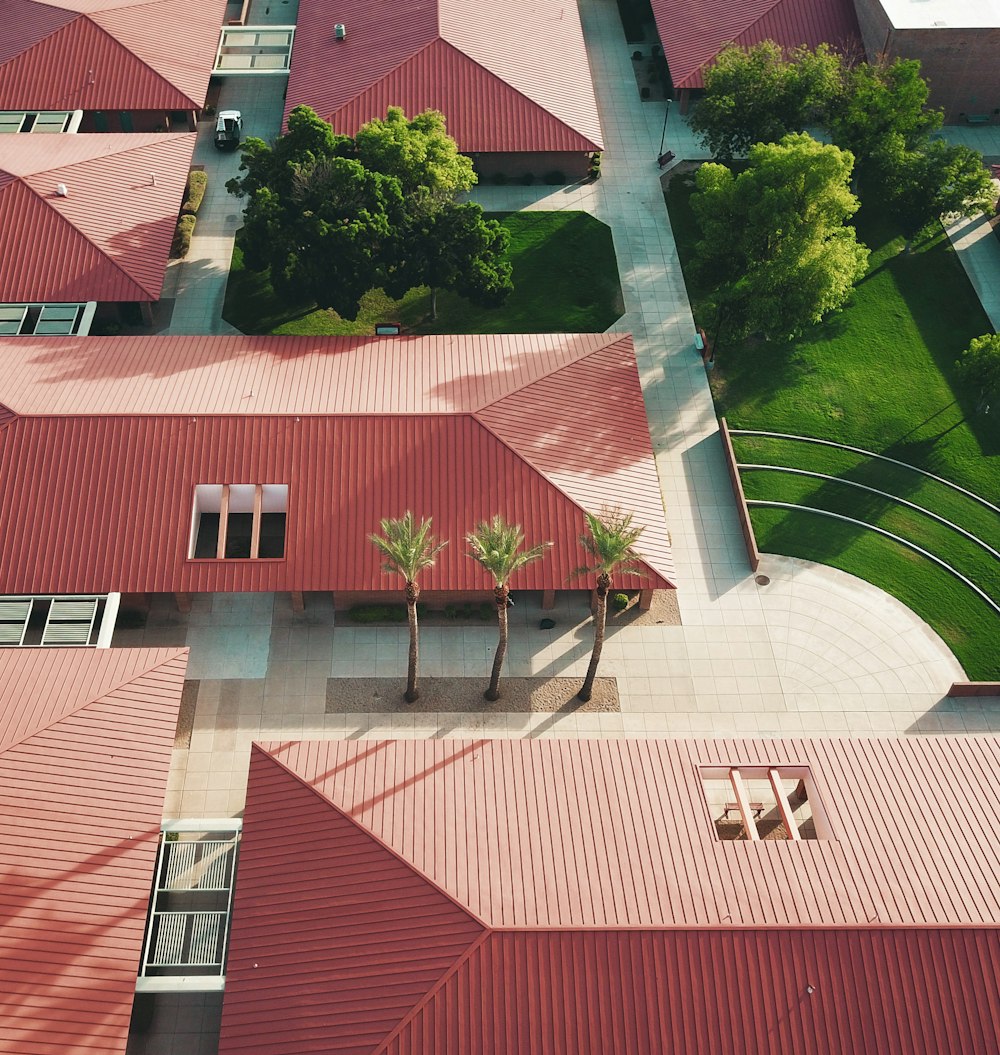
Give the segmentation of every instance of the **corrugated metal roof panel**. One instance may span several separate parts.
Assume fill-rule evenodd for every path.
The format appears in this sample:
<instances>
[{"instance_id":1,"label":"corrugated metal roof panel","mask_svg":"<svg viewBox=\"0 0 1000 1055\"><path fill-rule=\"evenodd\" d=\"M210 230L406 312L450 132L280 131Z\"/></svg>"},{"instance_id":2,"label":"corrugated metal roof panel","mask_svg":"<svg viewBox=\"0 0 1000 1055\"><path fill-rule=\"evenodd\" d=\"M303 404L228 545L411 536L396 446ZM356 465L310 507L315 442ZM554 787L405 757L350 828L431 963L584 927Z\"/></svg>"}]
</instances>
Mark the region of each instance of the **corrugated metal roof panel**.
<instances>
[{"instance_id":1,"label":"corrugated metal roof panel","mask_svg":"<svg viewBox=\"0 0 1000 1055\"><path fill-rule=\"evenodd\" d=\"M1000 925L1000 792L993 777L1000 764L1000 738L628 741L422 741L415 744L267 745L276 757L493 926L780 926L896 924ZM717 841L699 778L698 765L808 764L836 838L822 841L741 843Z\"/></svg>"},{"instance_id":2,"label":"corrugated metal roof panel","mask_svg":"<svg viewBox=\"0 0 1000 1055\"><path fill-rule=\"evenodd\" d=\"M518 573L516 588L564 589L581 560L582 509L634 499L649 532L650 577L621 576L622 588L670 587L663 511L634 491L640 483L658 489L631 341L616 334L533 337L431 338L386 342L274 338L18 339L0 346L0 388L17 416L7 422L0 447L0 546L8 556L0 569L2 592L341 590L397 590L367 538L383 518L411 509L434 520L434 532L452 542L421 581L428 590L488 590L488 579L460 542L477 521L498 513L522 525L529 541L555 541L551 554ZM210 483L288 484L285 560L188 560L195 486ZM555 486L550 475L560 464L540 431L517 425L535 412L531 395L520 410L510 403L493 430L479 422L474 411L544 377L555 370L548 392L574 421L547 420L566 457L565 471ZM573 405L585 380L601 398L617 400L615 450L604 455L599 476L585 473L562 442L571 431L584 444L591 424ZM561 368L594 359L584 375ZM251 400L272 410L270 416L249 413ZM406 413L408 407L434 407L438 413Z\"/></svg>"},{"instance_id":3,"label":"corrugated metal roof panel","mask_svg":"<svg viewBox=\"0 0 1000 1055\"><path fill-rule=\"evenodd\" d=\"M252 751L253 782L248 791L247 812L257 820L245 833L235 898L231 944L226 983L226 1018L219 1051L261 1052L270 1055L303 1055L373 1051L484 931L482 924L382 844L255 747ZM273 1019L274 1001L286 1007L285 1022Z\"/></svg>"},{"instance_id":4,"label":"corrugated metal roof panel","mask_svg":"<svg viewBox=\"0 0 1000 1055\"><path fill-rule=\"evenodd\" d=\"M346 41L335 42L328 7L319 0L301 0L285 112L300 104L311 105L338 130L352 135L367 120L384 115L388 105L400 105L410 116L430 107L444 112L450 132L464 152L585 151L601 147L601 131L579 16L574 5L556 8L519 0L491 4L436 0L410 0L402 4L371 3L366 0L347 0L338 7L337 19L348 27ZM557 56L559 77L552 76Z\"/></svg>"},{"instance_id":5,"label":"corrugated metal roof panel","mask_svg":"<svg viewBox=\"0 0 1000 1055\"><path fill-rule=\"evenodd\" d=\"M147 301L159 299L174 227L189 169L197 134L103 134L63 136L7 136L0 165L9 178L0 184L0 301ZM67 196L56 194L58 184L66 185Z\"/></svg>"},{"instance_id":6,"label":"corrugated metal roof panel","mask_svg":"<svg viewBox=\"0 0 1000 1055\"><path fill-rule=\"evenodd\" d=\"M591 353L629 338L621 333L579 334L437 335L414 337L361 337L237 336L0 338L0 378L4 403L17 413L27 415L150 414L320 414L473 413Z\"/></svg>"},{"instance_id":7,"label":"corrugated metal roof panel","mask_svg":"<svg viewBox=\"0 0 1000 1055\"><path fill-rule=\"evenodd\" d=\"M96 0L92 3L38 2L34 0L8 0L4 5L5 44L0 44L0 109L189 110L203 107L225 7L221 0Z\"/></svg>"},{"instance_id":8,"label":"corrugated metal roof panel","mask_svg":"<svg viewBox=\"0 0 1000 1055\"><path fill-rule=\"evenodd\" d=\"M851 0L734 0L730 2L706 4L699 0L651 0L659 34L669 65L675 88L703 88L703 70L730 42L750 46L771 39L787 49L804 44L812 48L823 42L848 53L859 45L861 39L855 10Z\"/></svg>"},{"instance_id":9,"label":"corrugated metal roof panel","mask_svg":"<svg viewBox=\"0 0 1000 1055\"><path fill-rule=\"evenodd\" d=\"M236 916L223 1017L221 1055L288 1055L321 1051L405 1055L651 1055L669 1051L717 1055L993 1055L1000 1032L1000 932L997 737L850 741L334 741L258 745L252 755ZM715 843L696 767L704 765L806 764L837 838L825 842ZM358 964L345 994L340 948L346 943ZM453 903L468 906L488 929L477 934ZM423 932L426 947L417 956L411 943ZM357 889L358 866L365 866L366 888Z\"/></svg>"},{"instance_id":10,"label":"corrugated metal roof panel","mask_svg":"<svg viewBox=\"0 0 1000 1055\"><path fill-rule=\"evenodd\" d=\"M104 650L50 649L0 649L0 872L0 1049L24 1055L120 1055L125 1049L187 654L179 649Z\"/></svg>"},{"instance_id":11,"label":"corrugated metal roof panel","mask_svg":"<svg viewBox=\"0 0 1000 1055\"><path fill-rule=\"evenodd\" d=\"M980 930L911 929L682 931L500 932L477 946L401 1027L379 1055L516 1055L606 1055L610 1052L651 1055L667 1052L730 1055L993 1055L1000 1032L1000 932L993 928Z\"/></svg>"}]
</instances>

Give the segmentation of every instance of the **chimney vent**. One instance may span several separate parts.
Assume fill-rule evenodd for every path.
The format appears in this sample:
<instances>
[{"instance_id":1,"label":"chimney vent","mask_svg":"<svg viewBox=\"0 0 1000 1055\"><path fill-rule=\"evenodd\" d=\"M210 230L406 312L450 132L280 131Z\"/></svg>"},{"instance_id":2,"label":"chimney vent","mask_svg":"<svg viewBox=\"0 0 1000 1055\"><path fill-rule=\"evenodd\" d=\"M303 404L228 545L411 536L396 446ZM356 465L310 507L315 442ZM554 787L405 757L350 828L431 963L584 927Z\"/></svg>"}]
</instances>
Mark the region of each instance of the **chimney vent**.
<instances>
[{"instance_id":1,"label":"chimney vent","mask_svg":"<svg viewBox=\"0 0 1000 1055\"><path fill-rule=\"evenodd\" d=\"M68 190L67 186L63 183L58 183L56 186L56 192L57 196L64 197L68 197Z\"/></svg>"},{"instance_id":2,"label":"chimney vent","mask_svg":"<svg viewBox=\"0 0 1000 1055\"><path fill-rule=\"evenodd\" d=\"M342 23L338 23L334 25L335 39L338 41L342 41L346 39L346 25Z\"/></svg>"}]
</instances>

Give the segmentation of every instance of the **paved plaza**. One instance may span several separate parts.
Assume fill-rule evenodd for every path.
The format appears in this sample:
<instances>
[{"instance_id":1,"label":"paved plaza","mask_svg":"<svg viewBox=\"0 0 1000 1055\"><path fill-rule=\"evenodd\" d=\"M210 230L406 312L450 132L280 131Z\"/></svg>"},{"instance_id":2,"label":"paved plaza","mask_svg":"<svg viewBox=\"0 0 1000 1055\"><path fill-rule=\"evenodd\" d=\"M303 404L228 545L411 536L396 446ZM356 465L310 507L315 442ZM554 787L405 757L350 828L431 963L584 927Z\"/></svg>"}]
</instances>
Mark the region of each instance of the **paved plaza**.
<instances>
[{"instance_id":1,"label":"paved plaza","mask_svg":"<svg viewBox=\"0 0 1000 1055\"><path fill-rule=\"evenodd\" d=\"M199 683L197 702L171 776L166 815L233 815L243 808L249 745L254 739L335 737L588 736L680 736L765 737L997 731L1000 727L1000 700L949 700L944 693L965 674L941 640L909 609L874 587L834 569L788 558L765 556L758 582L747 562L704 368L693 346L694 327L655 160L664 134L664 105L641 102L615 5L580 0L605 136L606 157L600 182L566 187L479 187L473 196L488 209L585 209L612 227L627 313L611 328L633 334L678 575L681 625L612 628L600 672L618 679L621 713L444 713L326 714L328 678L406 676L406 627L362 628L335 619L329 597L310 596L304 613L294 613L283 595L216 595L196 598L193 612L182 617L165 597L158 600L144 630L119 630L115 645L189 645L189 677ZM177 296L168 333L230 332L219 316L239 206L223 189L239 158L214 152L208 122L201 126L197 159L211 169L212 182L188 260L171 268L164 296ZM539 598L524 594L513 611L508 674L513 677L578 676L585 672L591 641L589 614L582 602L561 601L554 631L539 630ZM486 678L495 645L494 626L426 626L421 634L422 676ZM280 129L282 80L250 76L226 80L221 104L244 110L248 133L270 137ZM702 154L679 114L670 113L665 144L683 158ZM433 697L433 681L424 681L425 703Z\"/></svg>"}]
</instances>

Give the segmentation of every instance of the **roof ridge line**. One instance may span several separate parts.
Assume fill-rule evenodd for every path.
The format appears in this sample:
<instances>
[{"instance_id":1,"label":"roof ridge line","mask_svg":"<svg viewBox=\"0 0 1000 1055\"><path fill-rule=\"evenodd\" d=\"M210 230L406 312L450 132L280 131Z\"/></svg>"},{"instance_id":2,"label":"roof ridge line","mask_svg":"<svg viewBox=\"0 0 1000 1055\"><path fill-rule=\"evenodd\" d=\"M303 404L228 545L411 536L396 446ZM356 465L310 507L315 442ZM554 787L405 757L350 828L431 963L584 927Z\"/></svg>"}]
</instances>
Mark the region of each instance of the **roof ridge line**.
<instances>
[{"instance_id":1,"label":"roof ridge line","mask_svg":"<svg viewBox=\"0 0 1000 1055\"><path fill-rule=\"evenodd\" d=\"M547 485L556 491L568 502L583 514L590 512L583 506L581 502L569 495L562 486L553 480L533 463L526 455L516 449L489 425L478 417L478 412L471 415L478 424L490 434L496 441L507 449L534 473L545 481ZM670 588L676 588L676 584L669 578L655 567L645 556L640 554L639 563L656 577L670 584ZM619 573L626 575L630 573L626 570Z\"/></svg>"},{"instance_id":2,"label":"roof ridge line","mask_svg":"<svg viewBox=\"0 0 1000 1055\"><path fill-rule=\"evenodd\" d=\"M603 150L603 145L599 145L544 105L502 77L483 63L445 37L440 35L438 39L467 60L475 65L508 89L540 110L570 132L591 144L590 150ZM600 127L600 118L598 114L598 124ZM775 0L776 4L782 0Z\"/></svg>"},{"instance_id":3,"label":"roof ridge line","mask_svg":"<svg viewBox=\"0 0 1000 1055\"><path fill-rule=\"evenodd\" d=\"M443 887L374 832L281 760L271 751L262 746L261 742L253 741L251 747L251 754L255 749L265 756L332 808L336 812L403 865L416 876L463 912L471 921L487 931L491 929L490 925ZM279 741L279 743L293 743L296 741Z\"/></svg>"},{"instance_id":4,"label":"roof ridge line","mask_svg":"<svg viewBox=\"0 0 1000 1055\"><path fill-rule=\"evenodd\" d=\"M384 74L366 85L347 100L331 111L329 119L320 115L322 119L332 126L334 116L353 103L361 94L369 92L429 48L437 41L442 39L438 28L434 38L412 52L400 63L392 67ZM405 114L408 120L415 115ZM287 122L287 113L283 118L283 122ZM295 105L309 105L304 103L299 103Z\"/></svg>"},{"instance_id":5,"label":"roof ridge line","mask_svg":"<svg viewBox=\"0 0 1000 1055\"><path fill-rule=\"evenodd\" d=\"M34 189L27 181L27 177L20 176L16 178L25 188L29 192L41 201L45 208L57 217L58 221L70 228L116 271L127 280L130 285L147 296L154 295L138 282L123 267L80 228L60 212L48 199L43 193ZM34 176L44 175L57 170L53 169L30 175ZM102 155L106 157L113 155Z\"/></svg>"},{"instance_id":6,"label":"roof ridge line","mask_svg":"<svg viewBox=\"0 0 1000 1055\"><path fill-rule=\"evenodd\" d=\"M576 365L583 360L606 350L612 345L624 339L634 337L630 331L605 331L599 334L589 334L585 336L595 336L603 338L613 336L614 340L609 340L596 347L574 354L570 360L543 374L497 397L489 402L476 407L471 413L476 415L551 377L572 365Z\"/></svg>"},{"instance_id":7,"label":"roof ridge line","mask_svg":"<svg viewBox=\"0 0 1000 1055\"><path fill-rule=\"evenodd\" d=\"M198 103L176 84L168 79L148 62L120 40L95 19L94 14L106 14L115 11L124 10L120 7L99 12L89 13L81 13L81 17L85 18L94 27L113 41L115 45L133 58L141 65L151 72L155 77L189 102L194 109L200 110L202 105ZM141 6L149 6L148 3L127 5L129 10Z\"/></svg>"},{"instance_id":8,"label":"roof ridge line","mask_svg":"<svg viewBox=\"0 0 1000 1055\"><path fill-rule=\"evenodd\" d=\"M472 940L467 947L441 975L437 981L431 986L372 1051L370 1055L384 1055L389 1044L398 1037L401 1032L430 1002L444 987L464 963L468 962L471 957L495 933L494 928L486 926L482 933Z\"/></svg>"},{"instance_id":9,"label":"roof ridge line","mask_svg":"<svg viewBox=\"0 0 1000 1055\"><path fill-rule=\"evenodd\" d=\"M32 2L51 9L68 11L72 16L52 31L44 35L22 50L18 52L5 62L0 63L0 68L6 67L12 63L16 62L46 41L58 35L70 26L81 17L86 17L84 13L67 8L59 4L51 3L46 0L32 0Z\"/></svg>"},{"instance_id":10,"label":"roof ridge line","mask_svg":"<svg viewBox=\"0 0 1000 1055\"><path fill-rule=\"evenodd\" d=\"M180 653L189 652L188 647L174 647L170 649L171 655L142 669L114 684L99 695L89 697L77 706L27 733L0 749L0 756L73 716L78 714L100 700L106 699L126 686L147 675L153 671L176 659ZM139 651L137 648L118 651Z\"/></svg>"}]
</instances>

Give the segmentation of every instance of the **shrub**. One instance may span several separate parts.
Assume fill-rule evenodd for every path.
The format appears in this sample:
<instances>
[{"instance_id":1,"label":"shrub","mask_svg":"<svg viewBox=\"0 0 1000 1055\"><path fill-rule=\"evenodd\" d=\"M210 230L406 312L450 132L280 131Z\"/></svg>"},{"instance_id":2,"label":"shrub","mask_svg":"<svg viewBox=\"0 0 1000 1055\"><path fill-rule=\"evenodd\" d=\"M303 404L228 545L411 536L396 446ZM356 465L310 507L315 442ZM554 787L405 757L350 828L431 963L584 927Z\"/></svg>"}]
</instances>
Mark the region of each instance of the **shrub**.
<instances>
[{"instance_id":1,"label":"shrub","mask_svg":"<svg viewBox=\"0 0 1000 1055\"><path fill-rule=\"evenodd\" d=\"M170 255L175 258L182 258L186 256L190 248L190 244L196 224L196 217L192 215L184 215L179 218L176 226Z\"/></svg>"},{"instance_id":2,"label":"shrub","mask_svg":"<svg viewBox=\"0 0 1000 1055\"><path fill-rule=\"evenodd\" d=\"M641 60L643 57L643 53L639 50L635 50L632 55L632 59L635 61Z\"/></svg>"},{"instance_id":3,"label":"shrub","mask_svg":"<svg viewBox=\"0 0 1000 1055\"><path fill-rule=\"evenodd\" d=\"M398 623L407 621L407 610L405 604L363 604L352 607L348 613L348 617L352 622L360 624L367 624L383 622Z\"/></svg>"},{"instance_id":4,"label":"shrub","mask_svg":"<svg viewBox=\"0 0 1000 1055\"><path fill-rule=\"evenodd\" d=\"M533 173L526 173L520 178L520 182L525 186L529 186L533 185L535 178Z\"/></svg>"},{"instance_id":5,"label":"shrub","mask_svg":"<svg viewBox=\"0 0 1000 1055\"><path fill-rule=\"evenodd\" d=\"M478 614L480 619L486 621L494 618L497 608L497 606L488 602L482 602L479 607Z\"/></svg>"},{"instance_id":6,"label":"shrub","mask_svg":"<svg viewBox=\"0 0 1000 1055\"><path fill-rule=\"evenodd\" d=\"M497 186L503 186L508 185L509 179L507 175L503 173L497 173L492 176L492 183Z\"/></svg>"},{"instance_id":7,"label":"shrub","mask_svg":"<svg viewBox=\"0 0 1000 1055\"><path fill-rule=\"evenodd\" d=\"M623 592L618 592L613 595L612 600L612 604L615 610L619 612L624 611L628 606L629 602L629 598L627 594Z\"/></svg>"},{"instance_id":8,"label":"shrub","mask_svg":"<svg viewBox=\"0 0 1000 1055\"><path fill-rule=\"evenodd\" d=\"M641 99L645 100L649 99L650 95L650 90L649 86L643 86L640 91Z\"/></svg>"},{"instance_id":9,"label":"shrub","mask_svg":"<svg viewBox=\"0 0 1000 1055\"><path fill-rule=\"evenodd\" d=\"M544 182L548 185L563 185L566 181L565 174L559 170L552 170L544 176Z\"/></svg>"},{"instance_id":10,"label":"shrub","mask_svg":"<svg viewBox=\"0 0 1000 1055\"><path fill-rule=\"evenodd\" d=\"M200 170L194 170L190 172L184 202L181 209L182 214L196 215L202 203L207 187L208 179L207 172Z\"/></svg>"}]
</instances>

